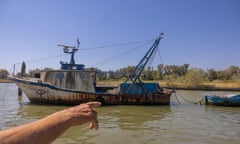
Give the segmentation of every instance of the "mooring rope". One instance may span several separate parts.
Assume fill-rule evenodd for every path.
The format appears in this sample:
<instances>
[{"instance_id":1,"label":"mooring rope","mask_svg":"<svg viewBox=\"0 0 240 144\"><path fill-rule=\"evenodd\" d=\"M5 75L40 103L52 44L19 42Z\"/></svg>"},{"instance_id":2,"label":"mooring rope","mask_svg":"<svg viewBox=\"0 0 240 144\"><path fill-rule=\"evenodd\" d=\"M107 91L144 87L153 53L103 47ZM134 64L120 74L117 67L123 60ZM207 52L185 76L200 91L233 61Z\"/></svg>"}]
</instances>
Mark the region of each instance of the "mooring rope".
<instances>
[{"instance_id":1,"label":"mooring rope","mask_svg":"<svg viewBox=\"0 0 240 144\"><path fill-rule=\"evenodd\" d=\"M175 91L175 96L177 100L178 103L181 104L177 96L179 96L185 101L192 104L198 104L202 105L202 104L204 100L204 96L203 95L199 101L191 101L186 98L179 93L176 92L176 89Z\"/></svg>"},{"instance_id":2,"label":"mooring rope","mask_svg":"<svg viewBox=\"0 0 240 144\"><path fill-rule=\"evenodd\" d=\"M176 89L174 95L176 99L178 104L182 104L181 103L178 98L176 93Z\"/></svg>"}]
</instances>

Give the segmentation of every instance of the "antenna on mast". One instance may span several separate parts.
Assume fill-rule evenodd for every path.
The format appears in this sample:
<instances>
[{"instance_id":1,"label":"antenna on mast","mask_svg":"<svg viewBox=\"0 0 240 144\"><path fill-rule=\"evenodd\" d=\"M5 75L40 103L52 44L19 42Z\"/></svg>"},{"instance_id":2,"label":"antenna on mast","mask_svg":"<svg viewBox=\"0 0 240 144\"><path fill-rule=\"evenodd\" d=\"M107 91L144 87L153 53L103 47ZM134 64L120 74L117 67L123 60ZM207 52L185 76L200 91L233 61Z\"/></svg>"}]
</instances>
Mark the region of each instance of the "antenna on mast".
<instances>
[{"instance_id":1,"label":"antenna on mast","mask_svg":"<svg viewBox=\"0 0 240 144\"><path fill-rule=\"evenodd\" d=\"M79 49L80 43L80 38L77 38L77 42L78 46L77 44L77 49Z\"/></svg>"},{"instance_id":2,"label":"antenna on mast","mask_svg":"<svg viewBox=\"0 0 240 144\"><path fill-rule=\"evenodd\" d=\"M75 61L74 56L75 52L79 50L80 42L79 38L77 38L77 49L75 46L61 45L60 44L57 46L63 47L64 54L65 53L71 54L70 62L68 63L66 63L60 62L62 66L61 65L62 69L76 69L80 70L84 69L84 65L82 64L76 64Z\"/></svg>"}]
</instances>

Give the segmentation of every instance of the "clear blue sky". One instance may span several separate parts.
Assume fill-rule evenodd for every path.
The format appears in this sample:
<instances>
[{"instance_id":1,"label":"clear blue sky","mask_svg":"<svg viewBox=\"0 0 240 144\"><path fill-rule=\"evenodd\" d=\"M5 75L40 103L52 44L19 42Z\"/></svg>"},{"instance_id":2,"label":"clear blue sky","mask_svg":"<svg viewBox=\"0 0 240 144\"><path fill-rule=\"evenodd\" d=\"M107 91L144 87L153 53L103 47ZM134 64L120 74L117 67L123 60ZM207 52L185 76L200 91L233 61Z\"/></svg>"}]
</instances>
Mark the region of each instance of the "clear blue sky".
<instances>
[{"instance_id":1,"label":"clear blue sky","mask_svg":"<svg viewBox=\"0 0 240 144\"><path fill-rule=\"evenodd\" d=\"M161 56L165 65L176 64L174 65L190 64L190 67L196 67L205 69L212 68L219 70L225 69L232 65L239 66L240 42L240 0L0 0L0 67L11 71L15 63L26 61L27 68L31 69L48 67L59 68L59 60L69 61L69 56L55 57L63 54L62 49L56 44L76 45L76 38L80 38L81 43L80 48L89 48L138 41L150 40L158 36L161 31L165 33L159 47ZM127 47L119 47L79 51L76 56L77 63L84 63L86 67L95 66L95 64L124 52L134 47L129 46ZM112 62L98 68L104 70L113 70L130 65L136 65L140 59L145 53L146 49L139 52L132 53L121 59L117 58ZM158 56L156 56L152 65L162 63ZM39 61L32 62L43 58L53 58Z\"/></svg>"}]
</instances>

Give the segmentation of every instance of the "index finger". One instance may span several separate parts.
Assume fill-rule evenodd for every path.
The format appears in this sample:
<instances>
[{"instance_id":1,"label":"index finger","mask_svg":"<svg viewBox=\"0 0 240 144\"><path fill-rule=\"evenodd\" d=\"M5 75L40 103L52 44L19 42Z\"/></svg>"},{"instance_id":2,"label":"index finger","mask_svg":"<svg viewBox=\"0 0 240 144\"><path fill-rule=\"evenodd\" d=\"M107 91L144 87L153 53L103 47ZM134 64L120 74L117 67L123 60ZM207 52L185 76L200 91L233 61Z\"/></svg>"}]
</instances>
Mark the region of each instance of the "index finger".
<instances>
[{"instance_id":1,"label":"index finger","mask_svg":"<svg viewBox=\"0 0 240 144\"><path fill-rule=\"evenodd\" d=\"M91 102L85 103L91 107L97 107L101 106L101 102L93 101L95 102Z\"/></svg>"}]
</instances>

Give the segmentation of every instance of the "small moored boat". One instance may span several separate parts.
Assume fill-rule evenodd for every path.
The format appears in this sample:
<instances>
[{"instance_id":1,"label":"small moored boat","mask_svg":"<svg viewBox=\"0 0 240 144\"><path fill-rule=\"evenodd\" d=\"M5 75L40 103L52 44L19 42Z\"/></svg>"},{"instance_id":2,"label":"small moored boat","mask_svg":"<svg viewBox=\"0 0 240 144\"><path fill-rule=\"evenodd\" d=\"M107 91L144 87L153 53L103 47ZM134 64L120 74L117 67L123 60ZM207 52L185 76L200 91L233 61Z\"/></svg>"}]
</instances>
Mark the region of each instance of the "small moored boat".
<instances>
[{"instance_id":1,"label":"small moored boat","mask_svg":"<svg viewBox=\"0 0 240 144\"><path fill-rule=\"evenodd\" d=\"M240 94L227 94L229 95L218 96L214 95L210 96L205 96L205 102L206 104L210 104L222 106L240 106Z\"/></svg>"},{"instance_id":2,"label":"small moored boat","mask_svg":"<svg viewBox=\"0 0 240 144\"><path fill-rule=\"evenodd\" d=\"M161 87L158 83L145 83L141 81L140 77L142 72L149 60L153 55L156 51L159 43L162 38L162 32L159 37L155 40L153 44L141 60L132 73L128 75L126 81L122 83L117 87L105 88L96 86L96 69L87 68L82 64L76 64L74 58L74 54L79 48L79 40L77 47L73 46L59 45L59 46L63 47L64 53L72 54L71 55L70 63L61 62L61 69L57 70L51 70L41 71L39 78L30 78L23 75L19 77L15 76L10 77L11 80L17 84L20 89L24 92L31 102L58 104L71 105L76 105L84 102L93 101L99 101L106 105L128 104L137 105L168 105L170 101L171 94L175 91L171 90L166 90Z\"/></svg>"}]
</instances>

